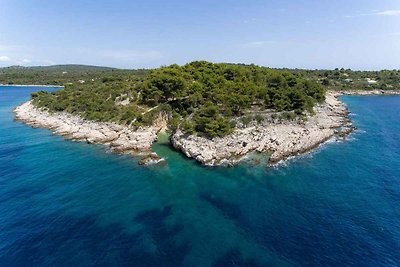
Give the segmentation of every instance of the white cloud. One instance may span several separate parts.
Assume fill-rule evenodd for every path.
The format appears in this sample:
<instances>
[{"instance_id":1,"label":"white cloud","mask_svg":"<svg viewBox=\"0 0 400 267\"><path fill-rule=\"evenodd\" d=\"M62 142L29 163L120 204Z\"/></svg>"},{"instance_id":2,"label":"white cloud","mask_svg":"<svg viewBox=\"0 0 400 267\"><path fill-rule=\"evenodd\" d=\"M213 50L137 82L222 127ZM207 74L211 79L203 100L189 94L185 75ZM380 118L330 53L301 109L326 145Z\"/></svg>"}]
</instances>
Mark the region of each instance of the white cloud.
<instances>
[{"instance_id":1,"label":"white cloud","mask_svg":"<svg viewBox=\"0 0 400 267\"><path fill-rule=\"evenodd\" d=\"M400 16L400 11L399 9L395 9L393 10L375 11L372 13L359 13L355 15L346 15L345 18L353 18L367 16Z\"/></svg>"},{"instance_id":2,"label":"white cloud","mask_svg":"<svg viewBox=\"0 0 400 267\"><path fill-rule=\"evenodd\" d=\"M257 20L257 18L249 18L251 19L247 19L243 21L245 24L251 23L252 22L256 22Z\"/></svg>"},{"instance_id":3,"label":"white cloud","mask_svg":"<svg viewBox=\"0 0 400 267\"><path fill-rule=\"evenodd\" d=\"M244 43L242 46L249 48L257 48L262 47L268 44L270 44L273 42L269 41L251 41L253 42Z\"/></svg>"},{"instance_id":4,"label":"white cloud","mask_svg":"<svg viewBox=\"0 0 400 267\"><path fill-rule=\"evenodd\" d=\"M3 56L5 55L1 56L0 57L0 62L7 62L11 61L11 58L7 56Z\"/></svg>"},{"instance_id":5,"label":"white cloud","mask_svg":"<svg viewBox=\"0 0 400 267\"><path fill-rule=\"evenodd\" d=\"M24 66L41 65L53 65L55 62L45 59L41 58L37 55L36 51L31 48L24 45L19 45L3 43L0 42L0 66L20 65Z\"/></svg>"},{"instance_id":6,"label":"white cloud","mask_svg":"<svg viewBox=\"0 0 400 267\"><path fill-rule=\"evenodd\" d=\"M36 65L52 65L56 64L52 61L48 60L33 60L25 58L23 59L19 59L8 57L10 56L1 55L0 58L0 63L2 66L17 65L27 66Z\"/></svg>"},{"instance_id":7,"label":"white cloud","mask_svg":"<svg viewBox=\"0 0 400 267\"><path fill-rule=\"evenodd\" d=\"M383 11L374 13L375 15L382 16L400 16L400 10L385 10L387 11Z\"/></svg>"}]
</instances>

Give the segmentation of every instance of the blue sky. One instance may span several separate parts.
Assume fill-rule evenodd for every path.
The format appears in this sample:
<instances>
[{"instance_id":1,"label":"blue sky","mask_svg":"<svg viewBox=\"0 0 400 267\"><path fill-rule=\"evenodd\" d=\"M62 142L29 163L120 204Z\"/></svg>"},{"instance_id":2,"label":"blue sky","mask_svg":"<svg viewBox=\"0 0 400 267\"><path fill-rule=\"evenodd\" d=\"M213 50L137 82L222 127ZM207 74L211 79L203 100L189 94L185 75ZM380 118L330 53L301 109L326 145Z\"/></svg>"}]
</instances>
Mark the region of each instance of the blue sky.
<instances>
[{"instance_id":1,"label":"blue sky","mask_svg":"<svg viewBox=\"0 0 400 267\"><path fill-rule=\"evenodd\" d=\"M172 0L167 1L155 0L138 1L40 0L0 0L0 66L19 65L41 65L75 63L130 68L148 68L175 63L182 64L195 60L205 60L217 62L251 63L272 67L309 68L346 68L371 70L382 69L400 69L400 0L311 0L255 1L213 0L182 1Z\"/></svg>"}]
</instances>

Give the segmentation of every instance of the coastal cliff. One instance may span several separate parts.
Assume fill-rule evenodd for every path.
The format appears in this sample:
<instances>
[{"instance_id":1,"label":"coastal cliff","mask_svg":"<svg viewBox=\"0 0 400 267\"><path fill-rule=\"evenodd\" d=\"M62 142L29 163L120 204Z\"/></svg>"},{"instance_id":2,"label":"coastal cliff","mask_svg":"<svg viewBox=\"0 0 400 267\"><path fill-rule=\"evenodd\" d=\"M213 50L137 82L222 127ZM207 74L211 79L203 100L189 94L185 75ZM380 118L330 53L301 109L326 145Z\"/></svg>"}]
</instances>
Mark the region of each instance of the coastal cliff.
<instances>
[{"instance_id":1,"label":"coastal cliff","mask_svg":"<svg viewBox=\"0 0 400 267\"><path fill-rule=\"evenodd\" d=\"M188 157L193 158L202 164L207 166L228 165L233 165L239 162L243 156L251 152L270 153L269 163L273 164L292 156L307 152L336 135L343 135L350 133L352 129L347 110L343 103L338 100L339 93L329 92L326 96L326 103L314 107L315 115L309 116L303 121L280 121L273 123L268 122L235 129L233 133L225 137L218 137L211 139L193 135L188 135L178 129L171 137L171 143L178 150L182 152ZM134 154L143 153L150 153L152 144L156 140L158 131L165 130L167 126L168 114L164 113L159 114L153 125L135 128L111 123L96 122L83 119L81 117L63 112L52 113L34 106L30 100L14 109L16 119L34 127L41 127L50 129L56 134L75 141L85 141L89 143L107 145L113 152Z\"/></svg>"}]
</instances>

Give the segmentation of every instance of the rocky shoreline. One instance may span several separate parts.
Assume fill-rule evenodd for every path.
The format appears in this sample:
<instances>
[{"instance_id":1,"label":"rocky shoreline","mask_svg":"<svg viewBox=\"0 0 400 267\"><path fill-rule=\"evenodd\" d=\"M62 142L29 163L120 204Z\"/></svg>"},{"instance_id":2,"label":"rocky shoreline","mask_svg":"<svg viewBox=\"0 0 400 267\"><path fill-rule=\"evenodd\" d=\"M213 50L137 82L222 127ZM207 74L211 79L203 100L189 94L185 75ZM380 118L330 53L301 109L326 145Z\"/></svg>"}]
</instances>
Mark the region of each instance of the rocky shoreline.
<instances>
[{"instance_id":1,"label":"rocky shoreline","mask_svg":"<svg viewBox=\"0 0 400 267\"><path fill-rule=\"evenodd\" d=\"M153 126L141 127L135 129L132 127L124 126L113 123L94 122L82 119L81 117L64 112L52 113L34 106L30 100L14 109L16 120L21 121L31 126L46 128L52 130L54 134L63 136L67 139L78 141L83 141L94 144L103 144L109 147L113 152L136 154L150 154L153 142L156 140L158 132L166 129L166 125L168 118L167 114L160 113Z\"/></svg>"},{"instance_id":2,"label":"rocky shoreline","mask_svg":"<svg viewBox=\"0 0 400 267\"><path fill-rule=\"evenodd\" d=\"M0 86L15 87L38 87L55 88L64 88L64 86L58 85L42 85L26 84L27 85L19 84L0 84Z\"/></svg>"},{"instance_id":3,"label":"rocky shoreline","mask_svg":"<svg viewBox=\"0 0 400 267\"><path fill-rule=\"evenodd\" d=\"M268 122L235 129L231 135L221 138L210 139L198 136L188 135L178 129L171 137L171 142L174 148L182 152L188 157L193 158L202 164L208 166L224 165L228 166L236 164L247 154L253 152L270 153L269 164L274 164L293 156L305 153L311 150L335 136L342 138L355 130L348 116L348 111L344 104L337 98L341 95L383 95L382 91L342 91L340 92L328 92L326 96L326 103L314 107L315 115L308 117L306 121L283 121L272 123ZM148 162L158 162L151 150L152 145L157 138L157 134L167 128L168 114L160 113L152 126L135 128L112 123L94 122L85 120L78 116L63 112L55 113L50 113L45 110L37 108L29 101L15 108L16 119L34 127L41 127L51 129L56 135L61 135L68 139L96 144L103 144L109 147L112 151L120 153L141 154L147 156ZM400 95L400 91L391 91L390 93Z\"/></svg>"},{"instance_id":4,"label":"rocky shoreline","mask_svg":"<svg viewBox=\"0 0 400 267\"><path fill-rule=\"evenodd\" d=\"M233 165L240 161L242 157L251 152L270 153L269 164L275 164L282 160L307 152L313 149L336 135L344 136L349 133L354 129L348 117L348 112L344 104L338 100L339 93L327 93L326 98L326 103L315 107L315 115L308 117L306 121L302 122L297 121L293 122L284 121L279 123L266 123L235 130L233 134L223 138L215 138L211 140L206 138L195 136L189 136L178 130L171 138L172 143L175 148L181 151L187 156L195 159L205 165L213 166L220 165Z\"/></svg>"}]
</instances>

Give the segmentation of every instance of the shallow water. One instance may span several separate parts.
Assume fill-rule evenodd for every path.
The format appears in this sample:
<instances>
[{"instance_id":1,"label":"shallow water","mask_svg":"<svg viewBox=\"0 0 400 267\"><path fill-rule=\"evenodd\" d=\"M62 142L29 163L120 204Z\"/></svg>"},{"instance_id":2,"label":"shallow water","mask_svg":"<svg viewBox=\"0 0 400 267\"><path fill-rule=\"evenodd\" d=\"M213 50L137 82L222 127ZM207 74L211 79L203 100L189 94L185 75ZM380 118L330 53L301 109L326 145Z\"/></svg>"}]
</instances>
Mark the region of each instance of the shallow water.
<instances>
[{"instance_id":1,"label":"shallow water","mask_svg":"<svg viewBox=\"0 0 400 267\"><path fill-rule=\"evenodd\" d=\"M163 143L155 144L154 149L167 160L162 166L140 167L135 158L107 153L103 147L67 141L45 129L34 129L13 120L12 108L29 98L29 93L42 89L29 87L0 87L0 266L270 266L339 266L343 265L370 266L391 266L400 264L400 111L400 97L393 96L343 97L352 112L358 115L352 117L359 130L351 136L350 141L328 143L311 154L293 160L274 168L268 168L263 164L254 166L251 162L234 168L205 168L179 154Z\"/></svg>"}]
</instances>

